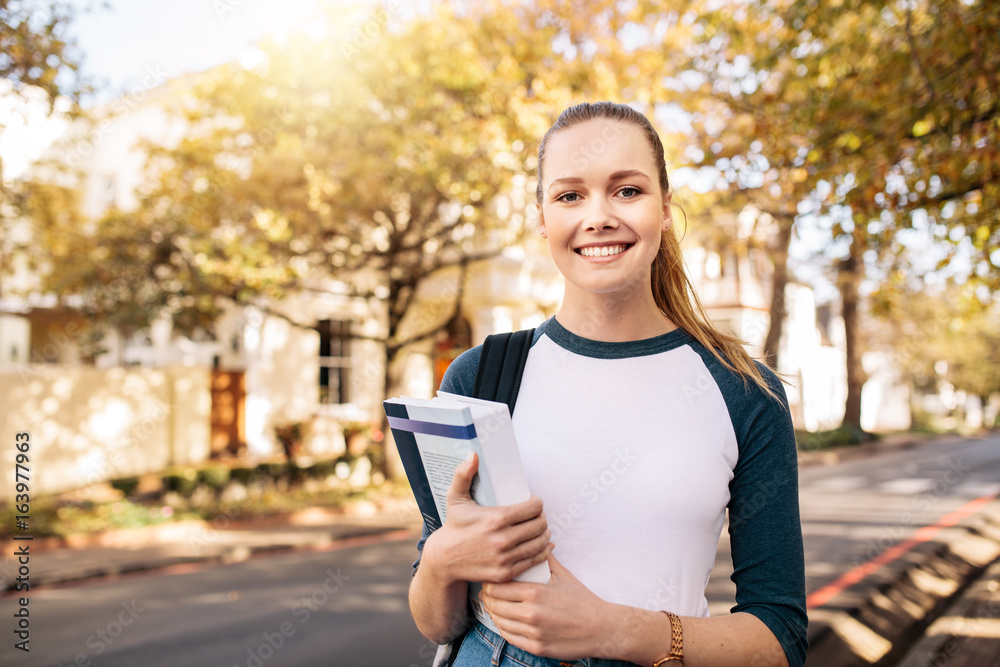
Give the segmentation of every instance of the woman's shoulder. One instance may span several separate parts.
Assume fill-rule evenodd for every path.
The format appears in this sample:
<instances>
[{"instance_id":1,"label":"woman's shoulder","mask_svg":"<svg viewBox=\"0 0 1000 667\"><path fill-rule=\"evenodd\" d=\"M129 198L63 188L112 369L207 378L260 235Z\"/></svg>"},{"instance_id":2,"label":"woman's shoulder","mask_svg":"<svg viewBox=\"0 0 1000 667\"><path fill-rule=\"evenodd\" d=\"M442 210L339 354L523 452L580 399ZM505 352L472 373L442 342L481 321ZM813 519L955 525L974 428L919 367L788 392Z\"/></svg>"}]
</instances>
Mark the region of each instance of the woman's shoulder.
<instances>
[{"instance_id":1,"label":"woman's shoulder","mask_svg":"<svg viewBox=\"0 0 1000 667\"><path fill-rule=\"evenodd\" d=\"M467 396L471 396L482 350L481 345L462 352L448 367L441 382L441 391Z\"/></svg>"},{"instance_id":2,"label":"woman's shoulder","mask_svg":"<svg viewBox=\"0 0 1000 667\"><path fill-rule=\"evenodd\" d=\"M482 352L482 344L462 352L449 366L442 380L440 390L442 391L471 397ZM545 322L534 329L531 345L538 340L545 327Z\"/></svg>"}]
</instances>

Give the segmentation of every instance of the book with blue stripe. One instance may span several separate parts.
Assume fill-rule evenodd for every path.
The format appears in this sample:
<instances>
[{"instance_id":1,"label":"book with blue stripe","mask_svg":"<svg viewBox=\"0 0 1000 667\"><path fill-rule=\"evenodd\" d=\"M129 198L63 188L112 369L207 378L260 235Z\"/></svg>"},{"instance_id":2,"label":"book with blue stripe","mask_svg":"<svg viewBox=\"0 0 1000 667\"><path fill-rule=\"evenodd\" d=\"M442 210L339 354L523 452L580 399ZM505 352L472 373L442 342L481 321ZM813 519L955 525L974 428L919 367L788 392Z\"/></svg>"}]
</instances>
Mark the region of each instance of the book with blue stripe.
<instances>
[{"instance_id":1,"label":"book with blue stripe","mask_svg":"<svg viewBox=\"0 0 1000 667\"><path fill-rule=\"evenodd\" d=\"M476 502L485 506L505 506L529 500L530 492L515 437L507 404L440 392L433 400L402 397L385 400L383 404L399 455L418 506L429 530L434 531L446 521L447 493L457 467L474 452L479 456L478 473L472 484L471 495ZM550 576L548 564L543 562L518 576L516 580L548 583ZM486 626L495 627L478 600L479 584L470 583L470 600L475 614Z\"/></svg>"}]
</instances>

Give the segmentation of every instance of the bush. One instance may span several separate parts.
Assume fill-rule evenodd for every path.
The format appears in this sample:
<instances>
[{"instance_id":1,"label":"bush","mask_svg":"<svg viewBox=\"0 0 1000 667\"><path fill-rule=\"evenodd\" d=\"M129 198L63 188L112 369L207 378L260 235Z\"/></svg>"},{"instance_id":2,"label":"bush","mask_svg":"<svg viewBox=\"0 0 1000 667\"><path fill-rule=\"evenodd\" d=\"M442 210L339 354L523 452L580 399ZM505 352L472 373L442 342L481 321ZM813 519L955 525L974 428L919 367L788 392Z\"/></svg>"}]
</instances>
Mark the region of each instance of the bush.
<instances>
[{"instance_id":1,"label":"bush","mask_svg":"<svg viewBox=\"0 0 1000 667\"><path fill-rule=\"evenodd\" d=\"M224 466L212 466L201 469L197 474L197 478L198 482L213 490L218 491L225 487L230 478L230 470Z\"/></svg>"},{"instance_id":2,"label":"bush","mask_svg":"<svg viewBox=\"0 0 1000 667\"><path fill-rule=\"evenodd\" d=\"M230 470L230 479L244 485L248 484L250 480L254 477L256 471L254 468L244 467L235 467Z\"/></svg>"},{"instance_id":3,"label":"bush","mask_svg":"<svg viewBox=\"0 0 1000 667\"><path fill-rule=\"evenodd\" d=\"M255 474L258 478L269 480L273 482L278 482L285 475L287 468L285 464L281 463L261 463L255 469Z\"/></svg>"},{"instance_id":4,"label":"bush","mask_svg":"<svg viewBox=\"0 0 1000 667\"><path fill-rule=\"evenodd\" d=\"M128 477L112 480L110 483L113 488L122 492L126 498L132 495L139 485L140 481L138 477Z\"/></svg>"},{"instance_id":5,"label":"bush","mask_svg":"<svg viewBox=\"0 0 1000 667\"><path fill-rule=\"evenodd\" d=\"M334 473L336 462L335 460L324 459L326 460L317 461L310 469L310 476L314 478L324 480Z\"/></svg>"},{"instance_id":6,"label":"bush","mask_svg":"<svg viewBox=\"0 0 1000 667\"><path fill-rule=\"evenodd\" d=\"M843 425L835 429L814 432L802 431L796 431L796 441L799 450L808 451L815 451L840 446L857 445L877 439L877 436L850 425Z\"/></svg>"},{"instance_id":7,"label":"bush","mask_svg":"<svg viewBox=\"0 0 1000 667\"><path fill-rule=\"evenodd\" d=\"M198 477L197 472L193 469L187 468L185 469L175 469L165 472L162 477L163 484L165 491L172 491L177 493L184 497L190 497L194 491L198 484Z\"/></svg>"}]
</instances>

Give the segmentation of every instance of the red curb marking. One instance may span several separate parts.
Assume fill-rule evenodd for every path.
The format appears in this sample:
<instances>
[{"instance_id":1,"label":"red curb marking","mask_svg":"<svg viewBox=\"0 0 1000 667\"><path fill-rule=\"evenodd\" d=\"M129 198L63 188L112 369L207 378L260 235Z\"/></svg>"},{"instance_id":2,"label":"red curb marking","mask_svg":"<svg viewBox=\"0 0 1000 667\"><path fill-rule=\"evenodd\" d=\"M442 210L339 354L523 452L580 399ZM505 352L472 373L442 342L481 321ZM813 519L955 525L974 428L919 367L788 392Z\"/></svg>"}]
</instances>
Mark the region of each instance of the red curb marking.
<instances>
[{"instance_id":1,"label":"red curb marking","mask_svg":"<svg viewBox=\"0 0 1000 667\"><path fill-rule=\"evenodd\" d=\"M871 560L857 566L834 581L808 595L806 601L807 610L824 604L848 587L859 582L883 566L897 559L918 545L931 539L943 528L953 526L963 519L977 512L994 499L999 498L1000 494L988 494L969 502L958 509L944 516L936 524L923 527L916 531L912 537L890 548Z\"/></svg>"}]
</instances>

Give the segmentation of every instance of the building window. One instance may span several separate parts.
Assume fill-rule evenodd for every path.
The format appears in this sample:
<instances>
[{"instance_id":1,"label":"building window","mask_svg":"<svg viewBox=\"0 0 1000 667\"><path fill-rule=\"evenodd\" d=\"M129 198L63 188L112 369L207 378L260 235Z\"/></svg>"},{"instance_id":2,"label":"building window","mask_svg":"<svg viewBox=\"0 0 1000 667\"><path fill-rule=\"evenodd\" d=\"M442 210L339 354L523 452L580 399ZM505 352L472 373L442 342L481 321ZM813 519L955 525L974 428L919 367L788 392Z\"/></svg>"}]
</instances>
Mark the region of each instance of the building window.
<instances>
[{"instance_id":1,"label":"building window","mask_svg":"<svg viewBox=\"0 0 1000 667\"><path fill-rule=\"evenodd\" d=\"M350 322L346 320L333 320L327 319L318 321L316 328L319 334L319 377L320 403L333 405L338 404L346 404L350 402L350 377L351 367L350 344Z\"/></svg>"}]
</instances>

